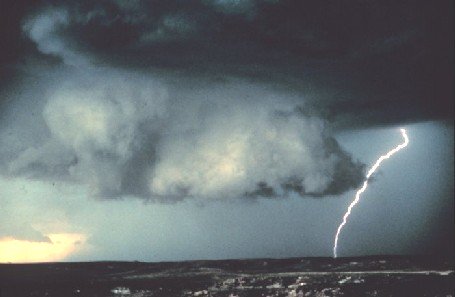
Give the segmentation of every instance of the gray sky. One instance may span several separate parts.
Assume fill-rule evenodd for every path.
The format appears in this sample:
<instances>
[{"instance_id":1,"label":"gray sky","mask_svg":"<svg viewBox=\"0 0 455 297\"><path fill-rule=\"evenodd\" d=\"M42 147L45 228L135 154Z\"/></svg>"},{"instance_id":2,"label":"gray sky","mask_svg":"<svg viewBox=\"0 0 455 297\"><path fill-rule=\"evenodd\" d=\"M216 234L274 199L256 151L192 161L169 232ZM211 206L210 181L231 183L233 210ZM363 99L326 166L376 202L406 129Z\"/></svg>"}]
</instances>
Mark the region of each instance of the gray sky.
<instances>
[{"instance_id":1,"label":"gray sky","mask_svg":"<svg viewBox=\"0 0 455 297\"><path fill-rule=\"evenodd\" d=\"M305 1L196 1L105 1L9 2L11 12L0 32L7 45L1 53L0 116L0 242L1 261L86 260L166 260L309 256L331 256L334 232L366 171L376 158L401 142L398 127L407 128L411 144L382 165L342 233L338 250L341 256L377 254L449 254L453 247L453 71L446 62L453 61L453 17L448 0L436 3L399 1L389 4L374 1L338 3Z\"/></svg>"}]
</instances>

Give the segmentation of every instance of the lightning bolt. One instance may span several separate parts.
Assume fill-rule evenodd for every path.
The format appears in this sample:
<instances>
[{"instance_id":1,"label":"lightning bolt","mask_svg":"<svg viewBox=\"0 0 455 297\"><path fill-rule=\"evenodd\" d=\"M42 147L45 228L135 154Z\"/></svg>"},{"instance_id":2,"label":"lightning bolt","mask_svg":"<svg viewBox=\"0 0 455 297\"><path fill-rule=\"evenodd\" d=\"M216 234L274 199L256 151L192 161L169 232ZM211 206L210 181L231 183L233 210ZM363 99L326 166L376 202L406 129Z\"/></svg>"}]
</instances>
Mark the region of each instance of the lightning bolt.
<instances>
[{"instance_id":1,"label":"lightning bolt","mask_svg":"<svg viewBox=\"0 0 455 297\"><path fill-rule=\"evenodd\" d=\"M388 159L397 152L406 147L409 143L409 139L406 133L406 129L400 129L404 141L388 152L384 155L380 156L369 170L366 176L366 178L361 188L356 192L355 199L352 201L343 217L342 223L338 227L334 240L333 253L335 259L337 256L337 247L340 233L342 229L345 225L350 214L354 206L359 202L361 194L365 191L368 185L369 179L379 167L384 160Z\"/></svg>"}]
</instances>

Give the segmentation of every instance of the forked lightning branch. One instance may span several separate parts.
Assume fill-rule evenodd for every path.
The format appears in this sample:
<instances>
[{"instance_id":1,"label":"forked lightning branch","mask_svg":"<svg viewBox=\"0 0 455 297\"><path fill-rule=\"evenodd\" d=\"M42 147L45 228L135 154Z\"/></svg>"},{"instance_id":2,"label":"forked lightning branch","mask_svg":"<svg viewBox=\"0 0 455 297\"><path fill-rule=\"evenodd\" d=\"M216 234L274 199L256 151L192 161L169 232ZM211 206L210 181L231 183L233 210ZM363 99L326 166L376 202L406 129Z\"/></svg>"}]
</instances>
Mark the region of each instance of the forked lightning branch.
<instances>
[{"instance_id":1,"label":"forked lightning branch","mask_svg":"<svg viewBox=\"0 0 455 297\"><path fill-rule=\"evenodd\" d=\"M379 157L374 164L369 170L363 183L362 187L356 192L355 199L352 201L343 217L342 223L338 226L336 234L335 234L333 250L333 255L336 259L337 255L337 248L338 244L339 236L342 230L345 225L350 214L355 205L359 202L361 195L367 188L369 179L375 172L380 166L383 161L390 158L393 155L408 145L409 139L406 133L406 129L400 129L403 138L403 142L385 154Z\"/></svg>"}]
</instances>

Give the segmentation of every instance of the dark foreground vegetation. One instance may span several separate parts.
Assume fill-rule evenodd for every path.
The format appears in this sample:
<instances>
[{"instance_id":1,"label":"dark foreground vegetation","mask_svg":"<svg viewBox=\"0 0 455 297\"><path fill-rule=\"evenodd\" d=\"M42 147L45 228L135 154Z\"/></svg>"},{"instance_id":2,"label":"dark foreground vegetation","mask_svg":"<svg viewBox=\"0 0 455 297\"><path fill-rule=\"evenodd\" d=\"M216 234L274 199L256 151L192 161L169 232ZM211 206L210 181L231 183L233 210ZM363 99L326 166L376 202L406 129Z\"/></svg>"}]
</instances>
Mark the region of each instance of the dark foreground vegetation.
<instances>
[{"instance_id":1,"label":"dark foreground vegetation","mask_svg":"<svg viewBox=\"0 0 455 297\"><path fill-rule=\"evenodd\" d=\"M424 257L401 257L380 256L374 257L339 258L303 258L202 261L168 262L154 263L132 262L49 263L35 264L0 264L0 297L45 296L53 297L82 296L90 297L119 296L139 297L158 296L168 297L177 296L328 296L454 296L454 284L453 261Z\"/></svg>"}]
</instances>

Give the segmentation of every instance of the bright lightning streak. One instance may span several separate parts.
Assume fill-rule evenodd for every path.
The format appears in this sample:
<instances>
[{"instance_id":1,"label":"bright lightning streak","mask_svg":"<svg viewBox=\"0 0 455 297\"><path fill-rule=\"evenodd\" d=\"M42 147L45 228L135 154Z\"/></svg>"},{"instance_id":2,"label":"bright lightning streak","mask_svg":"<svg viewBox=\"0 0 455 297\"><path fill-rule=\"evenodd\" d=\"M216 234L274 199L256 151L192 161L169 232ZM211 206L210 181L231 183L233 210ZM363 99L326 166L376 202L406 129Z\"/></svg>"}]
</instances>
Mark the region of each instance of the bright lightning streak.
<instances>
[{"instance_id":1,"label":"bright lightning streak","mask_svg":"<svg viewBox=\"0 0 455 297\"><path fill-rule=\"evenodd\" d=\"M371 176L377 169L383 161L390 158L394 154L408 145L409 141L407 134L405 129L400 129L400 131L404 140L403 142L391 150L386 154L379 157L375 163L369 170L366 176L366 178L361 188L356 192L355 199L352 201L343 217L343 222L339 225L335 236L333 250L333 254L336 259L337 256L337 247L339 236L343 227L344 227L351 212L353 208L360 200L360 195L367 189L369 179Z\"/></svg>"}]
</instances>

